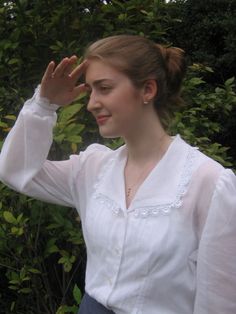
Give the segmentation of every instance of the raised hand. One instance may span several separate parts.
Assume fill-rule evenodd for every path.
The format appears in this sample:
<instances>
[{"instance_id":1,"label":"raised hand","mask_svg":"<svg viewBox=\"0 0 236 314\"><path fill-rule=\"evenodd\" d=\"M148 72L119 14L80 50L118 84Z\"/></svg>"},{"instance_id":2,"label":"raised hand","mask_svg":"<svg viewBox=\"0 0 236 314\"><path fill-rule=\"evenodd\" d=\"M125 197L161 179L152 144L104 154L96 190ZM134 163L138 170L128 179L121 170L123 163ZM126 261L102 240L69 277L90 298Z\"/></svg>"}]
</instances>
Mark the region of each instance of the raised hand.
<instances>
[{"instance_id":1,"label":"raised hand","mask_svg":"<svg viewBox=\"0 0 236 314\"><path fill-rule=\"evenodd\" d=\"M82 62L81 64L74 68L77 59L76 55L69 58L65 58L56 66L54 61L50 62L45 72L41 82L40 96L48 99L51 103L56 104L60 106L64 106L69 104L75 100L79 95L81 93L87 90L85 84L76 85L79 78L84 72L86 68L86 61Z\"/></svg>"}]
</instances>

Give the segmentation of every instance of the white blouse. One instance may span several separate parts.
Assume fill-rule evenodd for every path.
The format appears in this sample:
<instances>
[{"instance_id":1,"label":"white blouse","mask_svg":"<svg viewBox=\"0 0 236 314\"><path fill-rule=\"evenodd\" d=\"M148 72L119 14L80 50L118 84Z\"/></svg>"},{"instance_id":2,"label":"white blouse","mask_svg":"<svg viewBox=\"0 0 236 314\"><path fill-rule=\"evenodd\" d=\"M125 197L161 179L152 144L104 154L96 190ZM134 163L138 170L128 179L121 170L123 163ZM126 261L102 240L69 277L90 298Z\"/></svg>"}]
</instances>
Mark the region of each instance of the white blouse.
<instances>
[{"instance_id":1,"label":"white blouse","mask_svg":"<svg viewBox=\"0 0 236 314\"><path fill-rule=\"evenodd\" d=\"M83 233L87 249L86 291L98 301L118 314L236 314L236 178L232 171L225 169L219 164L186 143L177 135L165 155L142 184L128 209L125 204L124 170L127 154L125 145L114 151L102 145L94 144L78 155L72 155L67 161L52 161L46 160L52 141L52 129L56 121L56 105L49 105L45 99L39 98L37 92L32 99L27 101L6 140L0 156L0 178L6 184L16 190L44 201L74 207L78 210L82 223Z\"/></svg>"}]
</instances>

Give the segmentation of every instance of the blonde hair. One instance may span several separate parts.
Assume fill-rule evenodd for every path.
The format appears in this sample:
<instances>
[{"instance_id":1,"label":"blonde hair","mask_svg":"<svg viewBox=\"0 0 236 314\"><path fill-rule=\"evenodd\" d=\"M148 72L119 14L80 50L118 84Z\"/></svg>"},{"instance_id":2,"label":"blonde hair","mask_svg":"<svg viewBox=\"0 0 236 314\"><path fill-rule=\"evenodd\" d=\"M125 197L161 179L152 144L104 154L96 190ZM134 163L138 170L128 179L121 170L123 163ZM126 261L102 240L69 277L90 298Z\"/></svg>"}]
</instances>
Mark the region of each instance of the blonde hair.
<instances>
[{"instance_id":1,"label":"blonde hair","mask_svg":"<svg viewBox=\"0 0 236 314\"><path fill-rule=\"evenodd\" d=\"M133 35L117 35L101 39L95 42L88 47L85 53L85 58L89 59L94 58L98 58L116 68L127 76L137 88L141 88L148 79L155 79L157 83L158 91L156 96L153 100L154 106L159 116L162 121L174 111L174 107L182 102L180 96L181 85L186 71L186 64L184 56L184 51L178 48L171 47L167 48L144 37Z\"/></svg>"}]
</instances>

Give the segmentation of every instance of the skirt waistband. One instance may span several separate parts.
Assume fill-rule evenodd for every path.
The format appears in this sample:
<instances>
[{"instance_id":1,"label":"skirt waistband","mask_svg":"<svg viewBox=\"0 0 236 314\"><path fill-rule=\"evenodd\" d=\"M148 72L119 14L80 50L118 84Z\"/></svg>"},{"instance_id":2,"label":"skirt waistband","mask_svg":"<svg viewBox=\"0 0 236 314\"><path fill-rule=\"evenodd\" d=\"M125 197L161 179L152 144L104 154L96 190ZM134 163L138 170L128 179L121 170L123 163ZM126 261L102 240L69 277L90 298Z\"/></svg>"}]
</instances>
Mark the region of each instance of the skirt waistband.
<instances>
[{"instance_id":1,"label":"skirt waistband","mask_svg":"<svg viewBox=\"0 0 236 314\"><path fill-rule=\"evenodd\" d=\"M86 293L85 293L83 297L80 305L78 314L115 314L115 312L111 311L91 297Z\"/></svg>"}]
</instances>

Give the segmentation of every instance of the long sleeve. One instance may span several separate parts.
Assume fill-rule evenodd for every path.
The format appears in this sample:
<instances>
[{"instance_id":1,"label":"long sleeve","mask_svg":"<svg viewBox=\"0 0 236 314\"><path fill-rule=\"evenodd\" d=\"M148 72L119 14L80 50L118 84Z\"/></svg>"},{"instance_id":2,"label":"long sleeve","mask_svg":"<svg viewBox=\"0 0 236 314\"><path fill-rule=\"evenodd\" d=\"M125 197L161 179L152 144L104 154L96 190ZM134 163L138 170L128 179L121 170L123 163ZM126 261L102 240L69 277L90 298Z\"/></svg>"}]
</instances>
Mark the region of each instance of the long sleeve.
<instances>
[{"instance_id":1,"label":"long sleeve","mask_svg":"<svg viewBox=\"0 0 236 314\"><path fill-rule=\"evenodd\" d=\"M236 178L232 171L228 170L223 170L215 189L200 242L197 263L197 291L195 303L194 314L236 314Z\"/></svg>"},{"instance_id":2,"label":"long sleeve","mask_svg":"<svg viewBox=\"0 0 236 314\"><path fill-rule=\"evenodd\" d=\"M0 155L0 180L10 187L22 193L35 197L39 199L58 204L69 206L73 206L72 198L70 190L70 184L71 162L70 160L58 162L46 161L52 141L52 130L57 118L56 112L57 106L48 104L46 100L39 97L37 90L32 99L28 100L21 111L17 120L14 126L7 136Z\"/></svg>"}]
</instances>

